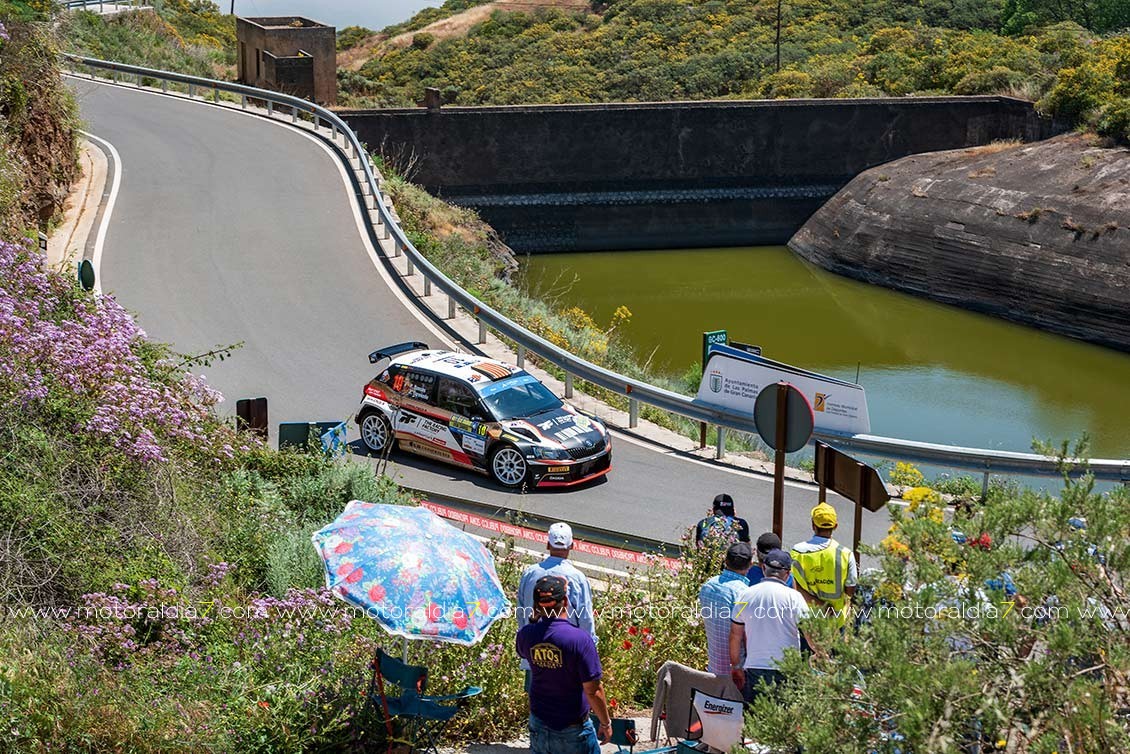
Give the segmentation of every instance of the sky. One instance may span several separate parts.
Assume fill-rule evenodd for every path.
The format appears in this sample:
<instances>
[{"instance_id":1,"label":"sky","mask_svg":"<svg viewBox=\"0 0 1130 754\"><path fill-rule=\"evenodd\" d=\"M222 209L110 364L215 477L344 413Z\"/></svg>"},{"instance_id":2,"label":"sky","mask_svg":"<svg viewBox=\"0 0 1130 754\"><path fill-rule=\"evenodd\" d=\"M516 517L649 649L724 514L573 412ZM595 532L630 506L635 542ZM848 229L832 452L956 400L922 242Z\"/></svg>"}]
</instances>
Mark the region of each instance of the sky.
<instances>
[{"instance_id":1,"label":"sky","mask_svg":"<svg viewBox=\"0 0 1130 754\"><path fill-rule=\"evenodd\" d=\"M424 7L441 5L442 0L234 0L236 14L247 16L275 16L298 15L339 28L354 25L364 26L376 30L405 20ZM215 0L224 12L230 11L232 0Z\"/></svg>"}]
</instances>

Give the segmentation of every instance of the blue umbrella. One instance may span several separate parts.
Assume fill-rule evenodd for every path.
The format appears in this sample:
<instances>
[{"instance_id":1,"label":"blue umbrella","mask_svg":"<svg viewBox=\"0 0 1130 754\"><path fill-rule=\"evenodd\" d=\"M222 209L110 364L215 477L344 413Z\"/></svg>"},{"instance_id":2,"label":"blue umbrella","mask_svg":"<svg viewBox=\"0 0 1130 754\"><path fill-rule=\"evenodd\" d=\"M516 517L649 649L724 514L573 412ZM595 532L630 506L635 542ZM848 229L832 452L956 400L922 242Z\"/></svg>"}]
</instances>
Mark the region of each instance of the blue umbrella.
<instances>
[{"instance_id":1,"label":"blue umbrella","mask_svg":"<svg viewBox=\"0 0 1130 754\"><path fill-rule=\"evenodd\" d=\"M427 639L469 645L478 643L495 621L506 614L510 607L499 580L492 555L476 538L454 527L425 508L370 503L353 500L336 520L313 534L312 539L326 566L326 584L340 599L363 609L378 621L390 634L408 639Z\"/></svg>"}]
</instances>

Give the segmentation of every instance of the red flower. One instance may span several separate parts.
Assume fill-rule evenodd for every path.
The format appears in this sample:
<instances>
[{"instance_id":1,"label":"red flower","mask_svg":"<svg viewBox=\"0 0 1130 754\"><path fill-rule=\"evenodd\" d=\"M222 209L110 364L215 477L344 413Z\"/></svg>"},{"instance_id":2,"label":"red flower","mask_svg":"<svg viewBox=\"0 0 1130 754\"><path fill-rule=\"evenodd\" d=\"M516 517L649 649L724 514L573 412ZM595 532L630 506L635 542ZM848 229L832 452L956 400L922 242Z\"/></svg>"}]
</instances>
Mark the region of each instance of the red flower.
<instances>
[{"instance_id":1,"label":"red flower","mask_svg":"<svg viewBox=\"0 0 1130 754\"><path fill-rule=\"evenodd\" d=\"M370 598L373 602L379 602L385 599L386 593L385 589L382 585L378 584L372 587L371 587L368 594Z\"/></svg>"},{"instance_id":2,"label":"red flower","mask_svg":"<svg viewBox=\"0 0 1130 754\"><path fill-rule=\"evenodd\" d=\"M270 705L267 701L260 701L257 703L259 707L264 709L268 709Z\"/></svg>"},{"instance_id":3,"label":"red flower","mask_svg":"<svg viewBox=\"0 0 1130 754\"><path fill-rule=\"evenodd\" d=\"M631 649L632 645L632 642L628 640L625 640L622 645L622 648L626 650Z\"/></svg>"},{"instance_id":4,"label":"red flower","mask_svg":"<svg viewBox=\"0 0 1130 754\"><path fill-rule=\"evenodd\" d=\"M359 567L346 576L346 582L352 584L356 583L362 579L364 575L363 571Z\"/></svg>"},{"instance_id":5,"label":"red flower","mask_svg":"<svg viewBox=\"0 0 1130 754\"><path fill-rule=\"evenodd\" d=\"M466 614L461 611L453 615L453 622L456 627L461 630L465 629L468 624L468 619Z\"/></svg>"},{"instance_id":6,"label":"red flower","mask_svg":"<svg viewBox=\"0 0 1130 754\"><path fill-rule=\"evenodd\" d=\"M349 573L354 566L353 562L345 562L338 566L336 571L336 575L340 576L344 576Z\"/></svg>"},{"instance_id":7,"label":"red flower","mask_svg":"<svg viewBox=\"0 0 1130 754\"><path fill-rule=\"evenodd\" d=\"M353 545L351 542L343 541L336 546L333 551L335 554L340 555L344 554L348 552L352 549Z\"/></svg>"},{"instance_id":8,"label":"red flower","mask_svg":"<svg viewBox=\"0 0 1130 754\"><path fill-rule=\"evenodd\" d=\"M610 699L608 703L608 706L613 709L617 707L617 701L614 699Z\"/></svg>"},{"instance_id":9,"label":"red flower","mask_svg":"<svg viewBox=\"0 0 1130 754\"><path fill-rule=\"evenodd\" d=\"M635 625L631 625L628 630L628 633L633 636L637 635L639 633L639 629Z\"/></svg>"},{"instance_id":10,"label":"red flower","mask_svg":"<svg viewBox=\"0 0 1130 754\"><path fill-rule=\"evenodd\" d=\"M651 629L647 627L645 627L641 630L644 635L648 635L651 633Z\"/></svg>"},{"instance_id":11,"label":"red flower","mask_svg":"<svg viewBox=\"0 0 1130 754\"><path fill-rule=\"evenodd\" d=\"M655 642L654 636L649 635L645 635L643 639L644 643L650 648Z\"/></svg>"},{"instance_id":12,"label":"red flower","mask_svg":"<svg viewBox=\"0 0 1130 754\"><path fill-rule=\"evenodd\" d=\"M426 609L426 613L428 621L434 623L438 622L442 616L442 609L438 603L430 603Z\"/></svg>"}]
</instances>

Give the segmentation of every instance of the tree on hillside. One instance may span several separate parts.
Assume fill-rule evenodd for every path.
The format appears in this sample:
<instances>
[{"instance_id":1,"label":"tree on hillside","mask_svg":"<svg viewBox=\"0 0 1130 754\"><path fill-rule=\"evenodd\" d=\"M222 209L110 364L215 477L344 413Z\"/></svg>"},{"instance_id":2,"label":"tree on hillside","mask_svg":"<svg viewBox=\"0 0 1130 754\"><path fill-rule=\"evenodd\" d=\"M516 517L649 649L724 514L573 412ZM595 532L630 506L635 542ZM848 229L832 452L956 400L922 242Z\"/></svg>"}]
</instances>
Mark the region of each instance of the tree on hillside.
<instances>
[{"instance_id":1,"label":"tree on hillside","mask_svg":"<svg viewBox=\"0 0 1130 754\"><path fill-rule=\"evenodd\" d=\"M1130 3L1125 0L1007 0L1002 18L1002 29L1007 33L1015 34L1032 27L1067 21L1073 21L1090 30L1101 33L1130 28Z\"/></svg>"}]
</instances>

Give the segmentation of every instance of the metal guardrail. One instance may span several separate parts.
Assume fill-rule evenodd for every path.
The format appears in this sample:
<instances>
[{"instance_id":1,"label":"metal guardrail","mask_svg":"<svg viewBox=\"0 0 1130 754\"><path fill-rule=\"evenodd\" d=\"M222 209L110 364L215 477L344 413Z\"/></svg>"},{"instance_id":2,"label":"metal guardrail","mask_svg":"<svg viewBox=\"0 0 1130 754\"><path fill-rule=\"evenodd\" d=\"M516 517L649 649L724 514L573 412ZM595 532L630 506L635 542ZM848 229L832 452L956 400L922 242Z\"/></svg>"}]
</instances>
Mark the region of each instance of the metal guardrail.
<instances>
[{"instance_id":1,"label":"metal guardrail","mask_svg":"<svg viewBox=\"0 0 1130 754\"><path fill-rule=\"evenodd\" d=\"M423 297L430 297L433 285L448 297L448 319L454 318L459 305L479 322L478 344L484 344L488 327L516 344L519 366L523 363L527 349L565 371L565 398L572 398L574 376L629 399L629 427L637 427L640 403L718 427L717 458L723 458L726 428L756 434L753 414L703 405L689 397L605 369L556 346L524 328L468 293L425 258L414 246L392 214L367 151L351 128L332 111L298 97L238 84L66 54L64 58L74 65L92 70L108 71L116 83L121 75L133 77L140 88L144 79L159 81L164 90L169 82L187 85L189 97L195 97L197 89L212 92L212 102L218 101L219 91L238 95L245 110L249 100L265 102L268 117L274 117L276 109L288 110L294 123L302 112L312 117L316 131L324 120L334 138L340 133L360 165L362 194L368 211L377 211L376 232L379 238L392 240L395 256L406 255L408 276L419 270L424 279ZM1057 458L1034 454L952 446L869 435L843 435L817 432L815 437L833 445L865 453L983 472L986 486L990 472L1031 475L1060 475L1060 467ZM1130 482L1130 460L1093 459L1077 466L1073 473L1081 473L1084 468L1100 479Z\"/></svg>"}]
</instances>

